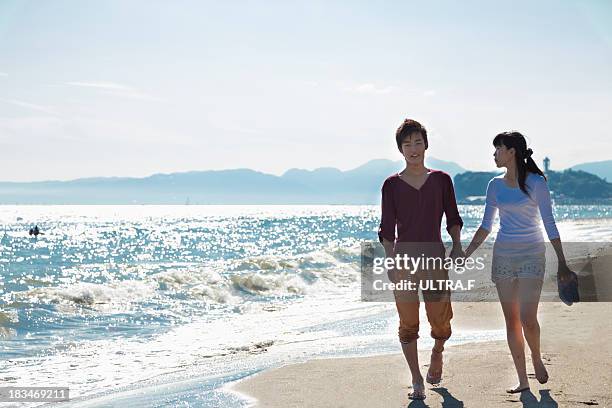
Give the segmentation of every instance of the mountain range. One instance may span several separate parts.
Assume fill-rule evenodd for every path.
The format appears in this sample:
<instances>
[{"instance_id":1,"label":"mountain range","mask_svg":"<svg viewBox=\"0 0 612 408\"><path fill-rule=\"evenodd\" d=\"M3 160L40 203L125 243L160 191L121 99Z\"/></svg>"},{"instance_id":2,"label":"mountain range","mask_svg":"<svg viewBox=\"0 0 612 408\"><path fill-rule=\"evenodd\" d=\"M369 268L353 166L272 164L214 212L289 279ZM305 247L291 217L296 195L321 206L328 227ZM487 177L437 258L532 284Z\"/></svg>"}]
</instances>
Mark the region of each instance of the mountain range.
<instances>
[{"instance_id":1,"label":"mountain range","mask_svg":"<svg viewBox=\"0 0 612 408\"><path fill-rule=\"evenodd\" d=\"M612 160L608 160L606 161L602 161L585 163L573 166L571 169L576 170L582 170L596 175L606 180L607 181L612 182Z\"/></svg>"},{"instance_id":2,"label":"mountain range","mask_svg":"<svg viewBox=\"0 0 612 408\"><path fill-rule=\"evenodd\" d=\"M167 174L156 174L142 178L118 177L103 177L85 178L67 181L0 182L0 204L217 204L376 204L380 202L380 189L385 178L404 169L404 160L375 159L353 169L344 171L331 167L323 167L311 170L293 168L278 176L244 168L224 170L193 171ZM467 171L458 164L429 157L426 162L426 166L447 172L453 177ZM603 174L612 170L612 160L607 162L587 163L573 167L585 166ZM475 186L479 192L481 187Z\"/></svg>"}]
</instances>

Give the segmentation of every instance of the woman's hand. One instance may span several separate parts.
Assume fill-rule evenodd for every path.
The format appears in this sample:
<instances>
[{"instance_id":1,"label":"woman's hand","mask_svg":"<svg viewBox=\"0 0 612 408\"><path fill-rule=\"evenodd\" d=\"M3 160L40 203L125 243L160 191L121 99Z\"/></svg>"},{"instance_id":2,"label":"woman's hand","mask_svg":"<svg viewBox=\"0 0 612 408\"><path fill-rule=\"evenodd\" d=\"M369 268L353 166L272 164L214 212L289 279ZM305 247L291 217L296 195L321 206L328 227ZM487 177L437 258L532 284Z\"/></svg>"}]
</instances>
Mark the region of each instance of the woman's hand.
<instances>
[{"instance_id":1,"label":"woman's hand","mask_svg":"<svg viewBox=\"0 0 612 408\"><path fill-rule=\"evenodd\" d=\"M557 275L559 280L563 283L568 283L572 281L573 280L577 279L577 275L571 270L569 268L566 263L561 263L560 265L559 263L558 271Z\"/></svg>"}]
</instances>

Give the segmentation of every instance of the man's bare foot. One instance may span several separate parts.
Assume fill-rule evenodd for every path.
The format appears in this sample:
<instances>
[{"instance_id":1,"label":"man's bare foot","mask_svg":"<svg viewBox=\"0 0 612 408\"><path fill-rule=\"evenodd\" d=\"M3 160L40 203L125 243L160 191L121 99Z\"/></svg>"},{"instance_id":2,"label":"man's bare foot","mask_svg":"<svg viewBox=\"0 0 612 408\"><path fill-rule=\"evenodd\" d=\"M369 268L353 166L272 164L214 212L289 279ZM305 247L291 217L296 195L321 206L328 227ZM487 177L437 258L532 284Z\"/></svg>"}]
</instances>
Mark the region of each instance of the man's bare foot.
<instances>
[{"instance_id":1,"label":"man's bare foot","mask_svg":"<svg viewBox=\"0 0 612 408\"><path fill-rule=\"evenodd\" d=\"M425 392L425 388L422 379L422 377L420 381L412 384L413 391L408 394L409 399L414 400L424 400L426 397Z\"/></svg>"},{"instance_id":2,"label":"man's bare foot","mask_svg":"<svg viewBox=\"0 0 612 408\"><path fill-rule=\"evenodd\" d=\"M436 384L440 383L442 379L443 357L442 353L444 349L443 347L438 350L434 348L432 350L431 359L429 368L428 372L426 376L426 381L431 384Z\"/></svg>"},{"instance_id":3,"label":"man's bare foot","mask_svg":"<svg viewBox=\"0 0 612 408\"><path fill-rule=\"evenodd\" d=\"M541 358L534 358L532 357L533 364L536 378L540 384L546 384L549 378L548 373Z\"/></svg>"},{"instance_id":4,"label":"man's bare foot","mask_svg":"<svg viewBox=\"0 0 612 408\"><path fill-rule=\"evenodd\" d=\"M512 388L506 389L506 392L511 394L515 393L519 393L530 389L528 382L526 383L520 383Z\"/></svg>"}]
</instances>

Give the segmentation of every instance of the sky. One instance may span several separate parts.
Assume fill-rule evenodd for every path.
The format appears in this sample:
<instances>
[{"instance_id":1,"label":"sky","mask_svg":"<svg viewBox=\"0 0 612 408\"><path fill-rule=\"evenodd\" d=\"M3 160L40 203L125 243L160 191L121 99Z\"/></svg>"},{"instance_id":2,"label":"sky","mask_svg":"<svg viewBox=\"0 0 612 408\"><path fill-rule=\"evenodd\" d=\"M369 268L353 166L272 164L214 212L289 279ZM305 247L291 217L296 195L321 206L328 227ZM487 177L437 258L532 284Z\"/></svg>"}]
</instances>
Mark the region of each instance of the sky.
<instances>
[{"instance_id":1,"label":"sky","mask_svg":"<svg viewBox=\"0 0 612 408\"><path fill-rule=\"evenodd\" d=\"M336 167L345 171L373 159L402 160L395 144L395 131L405 117L417 119L429 130L429 155L474 170L493 170L491 139L502 130L518 130L527 136L537 162L550 156L552 169L563 169L579 163L612 159L612 3L605 1L371 1L140 1L53 1L1 0L0 5L0 181L66 180L85 177L114 176L142 177L157 173L246 168L279 175L290 168Z\"/></svg>"}]
</instances>

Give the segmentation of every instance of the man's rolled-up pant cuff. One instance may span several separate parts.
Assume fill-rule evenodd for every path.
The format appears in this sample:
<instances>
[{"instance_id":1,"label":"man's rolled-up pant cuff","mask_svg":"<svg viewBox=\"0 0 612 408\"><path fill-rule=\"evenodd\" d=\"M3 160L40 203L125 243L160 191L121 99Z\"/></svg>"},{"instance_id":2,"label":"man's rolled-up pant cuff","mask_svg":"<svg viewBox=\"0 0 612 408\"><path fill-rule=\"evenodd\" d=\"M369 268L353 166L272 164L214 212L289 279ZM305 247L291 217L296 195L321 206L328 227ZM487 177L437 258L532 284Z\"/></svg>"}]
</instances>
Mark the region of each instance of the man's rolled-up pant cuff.
<instances>
[{"instance_id":1,"label":"man's rolled-up pant cuff","mask_svg":"<svg viewBox=\"0 0 612 408\"><path fill-rule=\"evenodd\" d=\"M450 331L446 333L437 333L437 334L432 331L431 333L431 337L436 340L448 340L451 336L452 332Z\"/></svg>"},{"instance_id":2,"label":"man's rolled-up pant cuff","mask_svg":"<svg viewBox=\"0 0 612 408\"><path fill-rule=\"evenodd\" d=\"M419 337L418 333L411 334L413 333L407 334L403 334L403 333L398 336L399 338L399 342L402 344L407 344L412 342L418 339Z\"/></svg>"}]
</instances>

